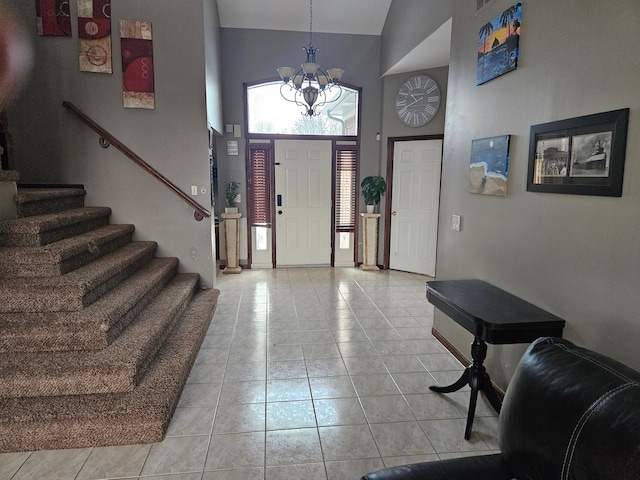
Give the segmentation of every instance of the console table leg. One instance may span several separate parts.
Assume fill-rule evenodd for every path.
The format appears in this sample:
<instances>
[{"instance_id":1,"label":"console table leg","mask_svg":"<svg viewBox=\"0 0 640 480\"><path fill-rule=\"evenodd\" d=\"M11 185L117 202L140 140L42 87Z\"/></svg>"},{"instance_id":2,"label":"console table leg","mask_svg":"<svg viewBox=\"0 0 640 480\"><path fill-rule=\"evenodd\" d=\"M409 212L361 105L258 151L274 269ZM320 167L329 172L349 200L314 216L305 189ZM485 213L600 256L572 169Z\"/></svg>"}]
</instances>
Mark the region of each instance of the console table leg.
<instances>
[{"instance_id":1,"label":"console table leg","mask_svg":"<svg viewBox=\"0 0 640 480\"><path fill-rule=\"evenodd\" d=\"M477 375L473 375L470 380L471 391L470 396L467 419L464 436L465 440L469 440L471 434L477 402L478 392L480 388L479 384L481 380Z\"/></svg>"},{"instance_id":2,"label":"console table leg","mask_svg":"<svg viewBox=\"0 0 640 480\"><path fill-rule=\"evenodd\" d=\"M471 387L470 399L464 438L469 440L476 410L478 393L482 391L491 405L497 413L500 413L501 403L493 387L489 376L483 363L486 357L487 351L487 345L482 338L475 336L474 340L471 344L471 355L473 360L472 364L465 369L461 377L454 383L448 386L429 386L430 390L439 393L449 393L457 391L467 385Z\"/></svg>"},{"instance_id":3,"label":"console table leg","mask_svg":"<svg viewBox=\"0 0 640 480\"><path fill-rule=\"evenodd\" d=\"M464 371L461 377L457 381L452 384L448 386L430 386L429 389L435 392L440 393L450 393L459 390L469 384L470 373L470 369L468 366Z\"/></svg>"}]
</instances>

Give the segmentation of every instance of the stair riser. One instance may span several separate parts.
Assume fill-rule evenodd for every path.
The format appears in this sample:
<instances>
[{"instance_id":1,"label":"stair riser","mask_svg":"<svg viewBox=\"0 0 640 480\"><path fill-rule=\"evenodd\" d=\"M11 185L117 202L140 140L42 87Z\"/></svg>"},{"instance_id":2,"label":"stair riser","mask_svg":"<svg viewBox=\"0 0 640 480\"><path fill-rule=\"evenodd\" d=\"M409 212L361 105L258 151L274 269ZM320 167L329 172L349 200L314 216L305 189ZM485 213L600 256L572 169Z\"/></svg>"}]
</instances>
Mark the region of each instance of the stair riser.
<instances>
[{"instance_id":1,"label":"stair riser","mask_svg":"<svg viewBox=\"0 0 640 480\"><path fill-rule=\"evenodd\" d=\"M129 298L125 303L111 306L108 314L100 316L101 321L95 322L98 313L93 316L94 307L100 307L99 302L86 311L86 320L79 320L62 325L55 321L47 322L46 318L38 318L31 324L22 324L13 328L6 328L5 334L0 336L0 353L19 352L36 352L53 351L96 350L104 348L113 342L120 334L169 282L176 275L178 263L168 263L156 273L149 277L152 282L142 290ZM135 275L141 275L145 272L139 272Z\"/></svg>"},{"instance_id":2,"label":"stair riser","mask_svg":"<svg viewBox=\"0 0 640 480\"><path fill-rule=\"evenodd\" d=\"M23 217L54 213L77 208L80 208L84 206L84 196L76 196L72 197L66 197L53 200L49 199L41 201L22 203L18 203L18 216Z\"/></svg>"},{"instance_id":3,"label":"stair riser","mask_svg":"<svg viewBox=\"0 0 640 480\"><path fill-rule=\"evenodd\" d=\"M135 318L139 313L143 311L154 298L165 286L177 272L177 265L163 276L126 314L118 318L113 317L113 322L109 323L106 322L101 325L101 330L104 334L104 344L100 348L108 345L115 341L122 332Z\"/></svg>"},{"instance_id":4,"label":"stair riser","mask_svg":"<svg viewBox=\"0 0 640 480\"><path fill-rule=\"evenodd\" d=\"M162 440L179 400L184 385L209 326L217 301L216 291L199 292L169 335L166 344L138 387L131 392L120 395L115 394L27 399L0 399L0 410L6 413L0 417L0 452L17 452L48 449L79 448L96 446L125 445L158 442Z\"/></svg>"},{"instance_id":5,"label":"stair riser","mask_svg":"<svg viewBox=\"0 0 640 480\"><path fill-rule=\"evenodd\" d=\"M34 247L47 245L73 236L82 234L109 224L109 216L103 216L57 229L36 233L0 233L0 246L13 247Z\"/></svg>"},{"instance_id":6,"label":"stair riser","mask_svg":"<svg viewBox=\"0 0 640 480\"><path fill-rule=\"evenodd\" d=\"M5 277L20 277L24 278L61 276L83 266L100 257L112 252L132 241L132 234L128 234L107 243L100 245L96 254L91 251L87 251L57 263L55 262L32 262L0 264L0 278Z\"/></svg>"},{"instance_id":7,"label":"stair riser","mask_svg":"<svg viewBox=\"0 0 640 480\"><path fill-rule=\"evenodd\" d=\"M151 261L154 257L155 253L155 248L154 250L146 253L135 261L129 264L121 270L115 275L110 277L93 290L82 297L82 304L79 309L85 308L102 296L107 292L118 285L125 279Z\"/></svg>"},{"instance_id":8,"label":"stair riser","mask_svg":"<svg viewBox=\"0 0 640 480\"><path fill-rule=\"evenodd\" d=\"M152 419L147 422L141 422L133 415L118 418L117 421L82 421L71 418L66 421L36 421L20 426L19 432L8 435L0 432L0 452L22 452L44 450L53 450L69 448L88 448L92 447L129 445L162 442L173 412L167 415L158 415L159 420Z\"/></svg>"},{"instance_id":9,"label":"stair riser","mask_svg":"<svg viewBox=\"0 0 640 480\"><path fill-rule=\"evenodd\" d=\"M195 282L190 290L180 291L181 295L171 305L171 309L156 313L161 321L157 321L152 318L146 319L135 325L133 332L140 333L146 331L144 344L136 353L135 358L122 359L121 363L95 366L79 365L73 369L65 368L65 365L59 365L60 357L51 365L44 363L37 373L28 375L21 372L20 366L8 368L4 371L0 370L0 397L36 397L130 392L143 376L177 320L182 314L193 296L196 286ZM143 323L150 324L151 328L140 328Z\"/></svg>"},{"instance_id":10,"label":"stair riser","mask_svg":"<svg viewBox=\"0 0 640 480\"><path fill-rule=\"evenodd\" d=\"M0 312L4 313L15 312L69 312L82 310L144 265L153 259L155 250L145 252L119 271L112 273L110 277L97 285L92 285L94 289L88 292L85 285L72 285L64 287L51 287L43 286L26 293L17 288L7 293L6 298L0 305Z\"/></svg>"}]
</instances>

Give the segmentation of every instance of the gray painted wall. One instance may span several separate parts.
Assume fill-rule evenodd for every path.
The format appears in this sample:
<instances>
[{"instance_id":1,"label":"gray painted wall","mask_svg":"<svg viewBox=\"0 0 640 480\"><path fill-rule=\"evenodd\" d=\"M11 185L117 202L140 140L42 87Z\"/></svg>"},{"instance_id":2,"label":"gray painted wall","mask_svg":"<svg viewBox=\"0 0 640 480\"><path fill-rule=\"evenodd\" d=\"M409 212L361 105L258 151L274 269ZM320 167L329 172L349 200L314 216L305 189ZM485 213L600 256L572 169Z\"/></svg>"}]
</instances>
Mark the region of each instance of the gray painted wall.
<instances>
[{"instance_id":1,"label":"gray painted wall","mask_svg":"<svg viewBox=\"0 0 640 480\"><path fill-rule=\"evenodd\" d=\"M222 116L221 65L220 26L218 8L216 0L204 0L204 25L206 82L207 114L208 122L215 131L219 133L224 131Z\"/></svg>"},{"instance_id":2,"label":"gray painted wall","mask_svg":"<svg viewBox=\"0 0 640 480\"><path fill-rule=\"evenodd\" d=\"M444 131L446 114L446 104L448 77L448 67L441 67L432 69L387 76L383 77L383 86L382 109L383 128L381 137L382 145L381 165L380 169L381 175L386 177L388 160L387 155L388 141L389 137L405 137L431 135L442 135ZM406 126L399 120L395 111L395 98L398 90L402 84L412 76L417 74L425 74L431 76L439 85L442 97L441 105L435 117L425 126L414 128ZM379 252L378 263L382 263L383 242L385 237L386 219L384 215L380 216L379 232ZM380 211L384 212L385 204L390 200L386 194L381 201Z\"/></svg>"},{"instance_id":3,"label":"gray painted wall","mask_svg":"<svg viewBox=\"0 0 640 480\"><path fill-rule=\"evenodd\" d=\"M477 37L481 26L513 4L513 0L497 0L476 15L474 2L455 0L445 135L437 272L438 279L477 278L486 280L566 319L565 337L640 369L640 322L637 311L640 288L640 168L637 159L640 148L640 97L637 46L640 41L640 4L635 0L603 2L596 0L540 0L523 2L519 69L479 87L475 83ZM530 125L628 107L630 112L623 194L621 198L596 197L526 192L526 184ZM507 198L467 193L471 139L504 134L512 134ZM526 346L489 346L488 368L494 380L504 387ZM472 337L442 314L436 313L435 327L467 355ZM462 215L462 232L452 231L449 226L452 213Z\"/></svg>"},{"instance_id":4,"label":"gray painted wall","mask_svg":"<svg viewBox=\"0 0 640 480\"><path fill-rule=\"evenodd\" d=\"M390 6L386 21L381 34L381 54L380 71L381 75L393 66L414 48L434 32L452 16L452 0L393 0Z\"/></svg>"},{"instance_id":5,"label":"gray painted wall","mask_svg":"<svg viewBox=\"0 0 640 480\"><path fill-rule=\"evenodd\" d=\"M252 82L279 78L275 68L282 66L293 66L306 60L302 47L308 47L309 33L265 30L233 29L222 28L223 99L223 120L225 124L239 124L243 127L242 138L234 138L232 134L227 133L217 138L219 185L229 180L241 181L242 202L237 206L246 217L245 144L243 90L243 82ZM316 59L323 68L338 66L345 69L344 82L357 87L362 87L362 99L361 128L362 134L361 157L361 177L379 172L380 142L376 142L376 133L381 131L380 99L382 94L382 83L377 73L380 57L380 36L346 35L313 33L313 44L318 50ZM239 140L239 156L226 156L226 140ZM216 207L224 209L224 200Z\"/></svg>"},{"instance_id":6,"label":"gray painted wall","mask_svg":"<svg viewBox=\"0 0 640 480\"><path fill-rule=\"evenodd\" d=\"M195 222L191 208L112 147L105 150L98 146L97 136L62 108L63 99L72 102L183 190L189 194L191 185L205 186L208 192L194 199L210 210L205 56L204 0L195 0L189 3L194 8L185 9L183 3L170 0L133 0L112 2L112 32L113 74L85 73L78 70L77 2L71 2L73 38L37 37L34 2L10 0L24 18L25 25L32 36L36 55L35 66L23 91L8 112L14 137L17 169L21 172L21 182L42 183L81 183L87 188L86 205L104 205L113 208L111 223L133 223L136 227L135 239L154 240L159 243L158 256L178 256L181 270L200 273L203 286L213 286L215 271L215 247L212 243L212 221ZM143 20L152 22L154 57L156 110L123 109L119 29L119 19ZM207 20L212 21L213 0L206 0ZM209 118L215 120L215 95L211 95ZM216 23L208 32L210 41L216 41ZM209 85L216 85L215 68L208 75ZM214 53L218 46L209 45Z\"/></svg>"}]
</instances>

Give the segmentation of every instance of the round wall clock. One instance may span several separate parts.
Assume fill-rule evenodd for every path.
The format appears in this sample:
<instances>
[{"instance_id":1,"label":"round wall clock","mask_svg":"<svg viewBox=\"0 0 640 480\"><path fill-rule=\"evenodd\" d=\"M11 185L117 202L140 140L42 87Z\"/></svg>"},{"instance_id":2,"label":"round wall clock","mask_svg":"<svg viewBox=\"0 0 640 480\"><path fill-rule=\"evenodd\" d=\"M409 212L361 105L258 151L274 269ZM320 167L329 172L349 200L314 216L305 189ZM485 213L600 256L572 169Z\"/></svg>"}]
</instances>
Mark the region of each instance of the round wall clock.
<instances>
[{"instance_id":1,"label":"round wall clock","mask_svg":"<svg viewBox=\"0 0 640 480\"><path fill-rule=\"evenodd\" d=\"M432 77L425 75L414 75L402 84L398 90L395 100L395 110L397 115L401 122L410 127L418 127L423 126L430 122L438 112L441 100L441 94L439 86Z\"/></svg>"}]
</instances>

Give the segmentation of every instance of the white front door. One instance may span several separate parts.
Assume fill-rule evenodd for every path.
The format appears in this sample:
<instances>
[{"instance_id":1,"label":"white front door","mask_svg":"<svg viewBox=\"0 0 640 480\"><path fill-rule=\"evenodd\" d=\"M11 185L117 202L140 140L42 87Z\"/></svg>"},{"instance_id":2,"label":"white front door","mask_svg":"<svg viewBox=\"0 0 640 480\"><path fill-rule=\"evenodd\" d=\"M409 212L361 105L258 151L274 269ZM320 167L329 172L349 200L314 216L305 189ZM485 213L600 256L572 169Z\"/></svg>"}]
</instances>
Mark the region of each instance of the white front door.
<instances>
[{"instance_id":1,"label":"white front door","mask_svg":"<svg viewBox=\"0 0 640 480\"><path fill-rule=\"evenodd\" d=\"M396 141L394 145L393 168L393 182L391 206L391 237L389 267L394 269L435 276L436 254L442 151L442 140L418 140L416 141Z\"/></svg>"},{"instance_id":2,"label":"white front door","mask_svg":"<svg viewBox=\"0 0 640 480\"><path fill-rule=\"evenodd\" d=\"M276 266L313 265L331 265L331 165L332 143L326 140L276 140L275 145L276 234Z\"/></svg>"}]
</instances>

